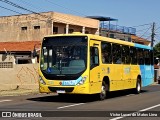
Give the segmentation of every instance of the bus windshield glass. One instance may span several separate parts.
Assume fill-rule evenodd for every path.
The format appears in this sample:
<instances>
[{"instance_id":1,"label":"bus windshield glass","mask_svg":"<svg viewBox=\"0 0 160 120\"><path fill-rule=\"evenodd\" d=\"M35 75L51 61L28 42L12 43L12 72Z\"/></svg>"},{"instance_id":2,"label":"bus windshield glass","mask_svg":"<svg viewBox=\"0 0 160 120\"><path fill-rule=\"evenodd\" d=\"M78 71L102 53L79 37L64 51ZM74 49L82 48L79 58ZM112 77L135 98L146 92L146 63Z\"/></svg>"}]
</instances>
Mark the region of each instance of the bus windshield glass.
<instances>
[{"instance_id":1,"label":"bus windshield glass","mask_svg":"<svg viewBox=\"0 0 160 120\"><path fill-rule=\"evenodd\" d=\"M57 79L58 77L55 76L63 76L66 78L67 76L80 75L86 69L87 61L87 43L88 45L87 39L89 39L85 36L57 36L55 37L48 37L44 38L42 45L41 55L40 66L41 70L47 79L48 78L53 78Z\"/></svg>"}]
</instances>

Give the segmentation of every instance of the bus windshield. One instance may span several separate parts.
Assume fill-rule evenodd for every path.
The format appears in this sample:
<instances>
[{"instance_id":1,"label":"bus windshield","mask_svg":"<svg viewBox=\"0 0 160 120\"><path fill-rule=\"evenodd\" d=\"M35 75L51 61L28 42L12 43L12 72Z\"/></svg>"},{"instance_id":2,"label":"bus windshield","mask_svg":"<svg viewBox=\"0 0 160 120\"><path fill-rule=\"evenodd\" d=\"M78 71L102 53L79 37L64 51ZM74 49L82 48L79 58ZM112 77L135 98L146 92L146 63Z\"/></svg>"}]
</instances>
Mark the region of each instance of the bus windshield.
<instances>
[{"instance_id":1,"label":"bus windshield","mask_svg":"<svg viewBox=\"0 0 160 120\"><path fill-rule=\"evenodd\" d=\"M66 80L67 75L68 76L74 76L74 75L78 77L86 68L87 64L87 37L83 36L59 36L55 37L48 37L44 38L42 45L41 55L40 66L41 70L47 79L52 78L58 79L60 76L61 78L64 76ZM70 79L69 77L68 79Z\"/></svg>"}]
</instances>

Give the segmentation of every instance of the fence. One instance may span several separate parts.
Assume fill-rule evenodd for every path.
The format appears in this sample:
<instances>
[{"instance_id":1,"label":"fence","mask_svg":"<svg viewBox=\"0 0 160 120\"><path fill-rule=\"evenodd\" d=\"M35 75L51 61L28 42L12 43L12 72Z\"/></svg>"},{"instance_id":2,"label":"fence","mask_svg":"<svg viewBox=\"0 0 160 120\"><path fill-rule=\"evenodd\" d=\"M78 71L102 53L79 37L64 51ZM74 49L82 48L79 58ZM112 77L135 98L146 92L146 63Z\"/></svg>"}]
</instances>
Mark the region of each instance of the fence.
<instances>
[{"instance_id":1,"label":"fence","mask_svg":"<svg viewBox=\"0 0 160 120\"><path fill-rule=\"evenodd\" d=\"M105 28L112 31L112 30L115 31L123 33L132 34L134 34L135 36L136 32L136 28L128 27L115 25L111 24L101 23L100 26L101 28Z\"/></svg>"}]
</instances>

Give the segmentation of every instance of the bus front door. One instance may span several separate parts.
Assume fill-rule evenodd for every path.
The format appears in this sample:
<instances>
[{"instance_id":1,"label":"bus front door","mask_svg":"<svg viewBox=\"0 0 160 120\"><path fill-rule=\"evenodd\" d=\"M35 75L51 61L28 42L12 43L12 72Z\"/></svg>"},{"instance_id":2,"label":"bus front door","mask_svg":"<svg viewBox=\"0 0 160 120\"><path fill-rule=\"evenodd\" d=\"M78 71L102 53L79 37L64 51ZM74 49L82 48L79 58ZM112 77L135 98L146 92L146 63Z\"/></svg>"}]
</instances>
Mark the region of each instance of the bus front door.
<instances>
[{"instance_id":1,"label":"bus front door","mask_svg":"<svg viewBox=\"0 0 160 120\"><path fill-rule=\"evenodd\" d=\"M99 50L100 50L99 48L100 46L98 42L92 41L91 40L90 53L90 93L100 93L101 89L101 85L102 83L100 70L99 61L100 60L99 57Z\"/></svg>"}]
</instances>

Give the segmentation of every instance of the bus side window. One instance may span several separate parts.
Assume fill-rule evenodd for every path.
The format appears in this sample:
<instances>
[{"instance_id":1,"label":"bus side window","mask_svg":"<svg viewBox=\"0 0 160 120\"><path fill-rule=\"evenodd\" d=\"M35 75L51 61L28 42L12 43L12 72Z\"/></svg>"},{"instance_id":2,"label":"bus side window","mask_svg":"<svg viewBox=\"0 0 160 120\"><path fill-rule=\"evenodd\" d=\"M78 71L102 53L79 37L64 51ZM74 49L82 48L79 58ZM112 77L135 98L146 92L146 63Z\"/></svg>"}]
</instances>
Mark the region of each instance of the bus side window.
<instances>
[{"instance_id":1,"label":"bus side window","mask_svg":"<svg viewBox=\"0 0 160 120\"><path fill-rule=\"evenodd\" d=\"M139 48L138 49L137 53L138 61L139 66L140 65L144 65L144 53L143 49Z\"/></svg>"},{"instance_id":2,"label":"bus side window","mask_svg":"<svg viewBox=\"0 0 160 120\"><path fill-rule=\"evenodd\" d=\"M116 64L121 64L122 63L121 52L121 46L117 44L112 44L112 53L113 57L112 55L113 61L113 63Z\"/></svg>"},{"instance_id":3,"label":"bus side window","mask_svg":"<svg viewBox=\"0 0 160 120\"><path fill-rule=\"evenodd\" d=\"M127 46L123 45L122 48L122 63L125 64L130 64L130 55L129 46Z\"/></svg>"},{"instance_id":4,"label":"bus side window","mask_svg":"<svg viewBox=\"0 0 160 120\"><path fill-rule=\"evenodd\" d=\"M153 50L150 50L151 61L151 65L155 64L154 63Z\"/></svg>"},{"instance_id":5,"label":"bus side window","mask_svg":"<svg viewBox=\"0 0 160 120\"><path fill-rule=\"evenodd\" d=\"M111 48L111 44L107 42L103 42L101 43L101 47L102 57L101 55L102 59L102 63L107 64L108 63L112 63L112 59Z\"/></svg>"},{"instance_id":6,"label":"bus side window","mask_svg":"<svg viewBox=\"0 0 160 120\"><path fill-rule=\"evenodd\" d=\"M150 65L151 63L151 55L149 50L144 50L145 63L145 65Z\"/></svg>"},{"instance_id":7,"label":"bus side window","mask_svg":"<svg viewBox=\"0 0 160 120\"><path fill-rule=\"evenodd\" d=\"M137 63L137 48L133 47L130 47L130 54L131 60L131 64L136 65Z\"/></svg>"},{"instance_id":8,"label":"bus side window","mask_svg":"<svg viewBox=\"0 0 160 120\"><path fill-rule=\"evenodd\" d=\"M91 69L99 65L99 52L97 47L90 47L90 63Z\"/></svg>"}]
</instances>

